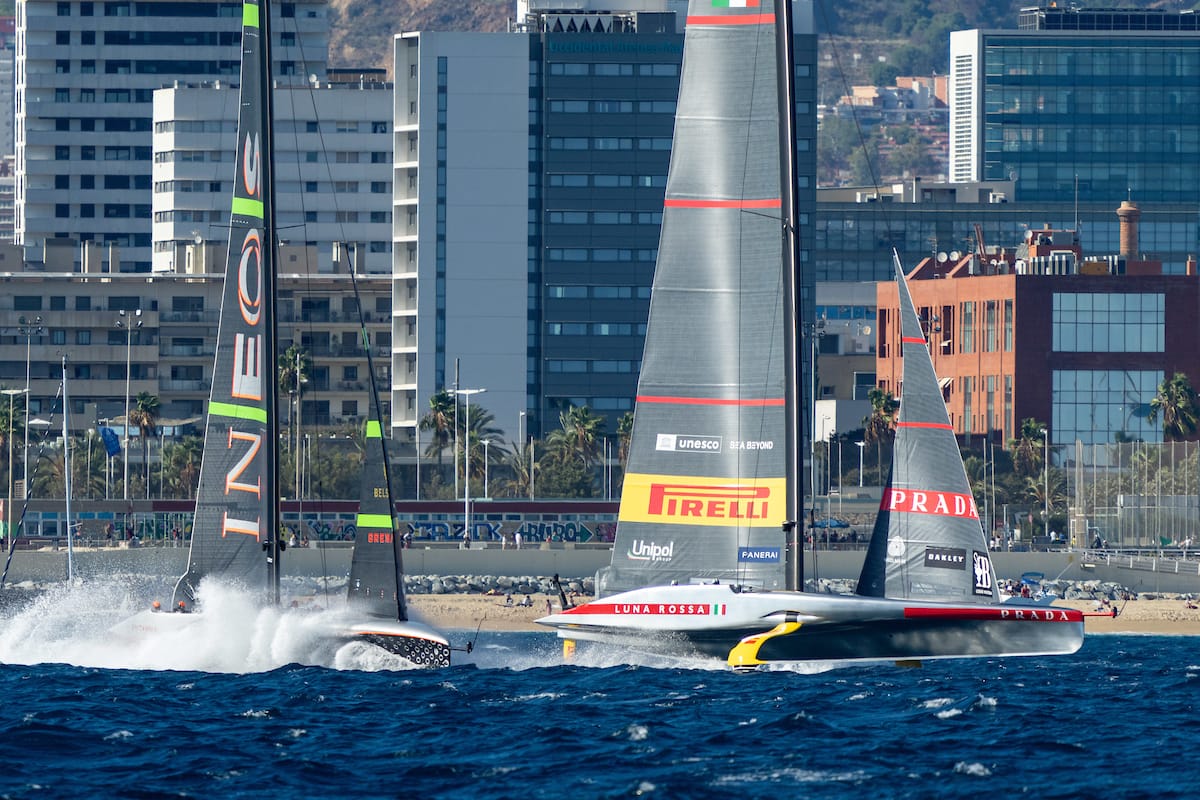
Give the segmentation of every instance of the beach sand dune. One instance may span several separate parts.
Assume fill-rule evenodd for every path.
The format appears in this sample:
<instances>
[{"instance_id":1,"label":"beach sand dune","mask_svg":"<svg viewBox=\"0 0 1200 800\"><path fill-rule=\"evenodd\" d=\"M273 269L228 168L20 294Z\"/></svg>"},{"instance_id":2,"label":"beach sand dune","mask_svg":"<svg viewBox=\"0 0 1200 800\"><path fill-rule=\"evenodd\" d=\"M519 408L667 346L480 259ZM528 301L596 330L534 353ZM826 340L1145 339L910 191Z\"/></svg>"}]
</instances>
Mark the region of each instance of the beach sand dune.
<instances>
[{"instance_id":1,"label":"beach sand dune","mask_svg":"<svg viewBox=\"0 0 1200 800\"><path fill-rule=\"evenodd\" d=\"M548 628L536 624L534 620L548 613L547 600L551 601L554 611L559 609L558 598L539 594L531 595L532 607L506 606L504 596L458 594L408 595L409 604L417 616L435 627L448 630L474 630L482 623L482 630L499 631L537 631L550 632ZM1190 608L1185 600L1145 600L1117 601L1115 605L1120 614L1116 617L1087 617L1084 630L1089 634L1122 633L1200 635L1200 609ZM1060 605L1090 612L1095 610L1095 601L1059 601ZM574 599L580 604L592 598L582 597ZM521 597L514 597L514 603L520 602Z\"/></svg>"}]
</instances>

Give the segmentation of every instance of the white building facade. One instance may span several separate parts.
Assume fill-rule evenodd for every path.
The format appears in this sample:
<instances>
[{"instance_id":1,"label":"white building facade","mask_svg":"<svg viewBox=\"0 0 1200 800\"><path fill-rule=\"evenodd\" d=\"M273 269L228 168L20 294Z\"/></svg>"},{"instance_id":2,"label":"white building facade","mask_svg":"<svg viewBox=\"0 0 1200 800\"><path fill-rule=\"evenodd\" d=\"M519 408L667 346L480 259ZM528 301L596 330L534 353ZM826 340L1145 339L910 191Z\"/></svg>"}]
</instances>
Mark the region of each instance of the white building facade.
<instances>
[{"instance_id":1,"label":"white building facade","mask_svg":"<svg viewBox=\"0 0 1200 800\"><path fill-rule=\"evenodd\" d=\"M241 3L224 0L162 0L152 3L81 0L17 0L15 136L16 166L15 242L34 247L32 256L38 259L47 239L100 244L110 255L110 270L151 271L152 125L153 91L178 81L239 80ZM295 0L274 5L275 71L281 82L305 81L310 74L324 79L329 25L325 0Z\"/></svg>"},{"instance_id":2,"label":"white building facade","mask_svg":"<svg viewBox=\"0 0 1200 800\"><path fill-rule=\"evenodd\" d=\"M392 198L392 85L387 83L313 84L275 90L275 155L276 217L282 240L314 260L305 270L322 274L345 270L351 262L359 273L388 274L391 270ZM234 163L238 90L221 81L207 85L159 90L154 94L153 181L153 272L219 272L224 264Z\"/></svg>"}]
</instances>

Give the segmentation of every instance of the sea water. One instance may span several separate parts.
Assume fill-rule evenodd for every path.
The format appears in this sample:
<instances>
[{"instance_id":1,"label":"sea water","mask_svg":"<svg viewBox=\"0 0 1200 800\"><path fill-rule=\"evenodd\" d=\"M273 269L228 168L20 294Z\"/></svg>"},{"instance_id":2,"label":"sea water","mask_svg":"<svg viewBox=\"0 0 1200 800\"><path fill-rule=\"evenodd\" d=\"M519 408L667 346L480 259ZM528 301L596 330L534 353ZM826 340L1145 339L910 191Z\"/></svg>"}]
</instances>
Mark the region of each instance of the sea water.
<instances>
[{"instance_id":1,"label":"sea water","mask_svg":"<svg viewBox=\"0 0 1200 800\"><path fill-rule=\"evenodd\" d=\"M113 641L109 625L124 612L120 593L85 586L0 615L0 797L493 798L943 798L1191 798L1200 796L1197 714L1200 662L1195 638L1127 635L1089 636L1079 654L1063 657L939 661L915 669L884 665L734 674L710 662L627 662L626 654L582 646L575 662L565 665L553 633L479 633L472 654L455 653L457 665L445 670L415 670L371 647L331 646L312 635L312 613L244 608L219 630L204 620L163 641L135 647ZM475 631L454 631L456 645L476 637ZM95 601L83 614L83 595Z\"/></svg>"}]
</instances>

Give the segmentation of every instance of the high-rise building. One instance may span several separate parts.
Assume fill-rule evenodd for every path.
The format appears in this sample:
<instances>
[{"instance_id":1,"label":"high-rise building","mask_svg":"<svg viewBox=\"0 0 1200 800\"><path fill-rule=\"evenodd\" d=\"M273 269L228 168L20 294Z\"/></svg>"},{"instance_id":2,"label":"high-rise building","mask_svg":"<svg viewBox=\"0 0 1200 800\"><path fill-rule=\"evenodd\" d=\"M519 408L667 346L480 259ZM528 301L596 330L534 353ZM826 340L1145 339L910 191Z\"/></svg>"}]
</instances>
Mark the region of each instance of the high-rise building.
<instances>
[{"instance_id":1,"label":"high-rise building","mask_svg":"<svg viewBox=\"0 0 1200 800\"><path fill-rule=\"evenodd\" d=\"M310 85L275 90L275 214L281 237L293 248L303 248L313 261L308 270L327 274L352 262L359 273L390 273L392 226L392 151L392 84L373 82L329 84L315 81ZM154 95L153 272L220 272L225 264L239 93L225 82L158 90Z\"/></svg>"},{"instance_id":2,"label":"high-rise building","mask_svg":"<svg viewBox=\"0 0 1200 800\"><path fill-rule=\"evenodd\" d=\"M1024 9L1018 30L966 30L950 34L950 181L1016 180L1018 202L1102 202L1108 205L1130 197L1140 203L1195 203L1196 186L1200 184L1200 19L1190 11L1084 9L1051 7Z\"/></svg>"},{"instance_id":3,"label":"high-rise building","mask_svg":"<svg viewBox=\"0 0 1200 800\"><path fill-rule=\"evenodd\" d=\"M682 38L675 13L660 3L631 3L643 10L530 10L508 34L411 33L396 38L396 138L393 377L394 433L412 442L429 397L441 389L488 389L480 398L510 441L558 429L560 411L585 405L606 419L606 432L615 433L620 416L633 408L657 249L682 53ZM812 319L811 259L815 202L816 43L810 2L794 3L802 259L807 283L800 288L807 319Z\"/></svg>"},{"instance_id":4,"label":"high-rise building","mask_svg":"<svg viewBox=\"0 0 1200 800\"><path fill-rule=\"evenodd\" d=\"M152 92L178 81L239 80L241 3L224 0L163 0L153 3L81 0L18 0L16 52L16 243L34 247L32 255L38 259L48 240L99 244L124 271L151 272L152 144ZM294 0L273 6L275 73L280 83L324 78L329 24L325 0Z\"/></svg>"}]
</instances>

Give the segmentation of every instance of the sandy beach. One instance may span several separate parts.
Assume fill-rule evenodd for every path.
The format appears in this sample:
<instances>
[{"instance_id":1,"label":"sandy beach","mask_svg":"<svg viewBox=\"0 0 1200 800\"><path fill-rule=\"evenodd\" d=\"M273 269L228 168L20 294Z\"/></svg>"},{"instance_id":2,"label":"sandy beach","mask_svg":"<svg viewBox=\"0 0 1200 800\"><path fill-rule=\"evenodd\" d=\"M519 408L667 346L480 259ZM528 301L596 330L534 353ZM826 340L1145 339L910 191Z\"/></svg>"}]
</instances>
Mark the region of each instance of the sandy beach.
<instances>
[{"instance_id":1,"label":"sandy beach","mask_svg":"<svg viewBox=\"0 0 1200 800\"><path fill-rule=\"evenodd\" d=\"M533 621L547 613L547 600L551 598L555 611L558 607L558 600L542 594L531 595L533 607L505 606L505 597L462 594L409 595L408 600L413 610L425 621L436 627L449 630L473 630L482 623L482 629L496 631L550 631ZM1117 602L1118 617L1087 617L1084 630L1089 634L1122 633L1200 635L1200 609L1187 608L1186 601L1155 599ZM1095 609L1095 601L1062 601L1058 604L1091 613ZM575 602L584 602L592 598L580 597ZM522 599L514 596L514 604Z\"/></svg>"}]
</instances>

